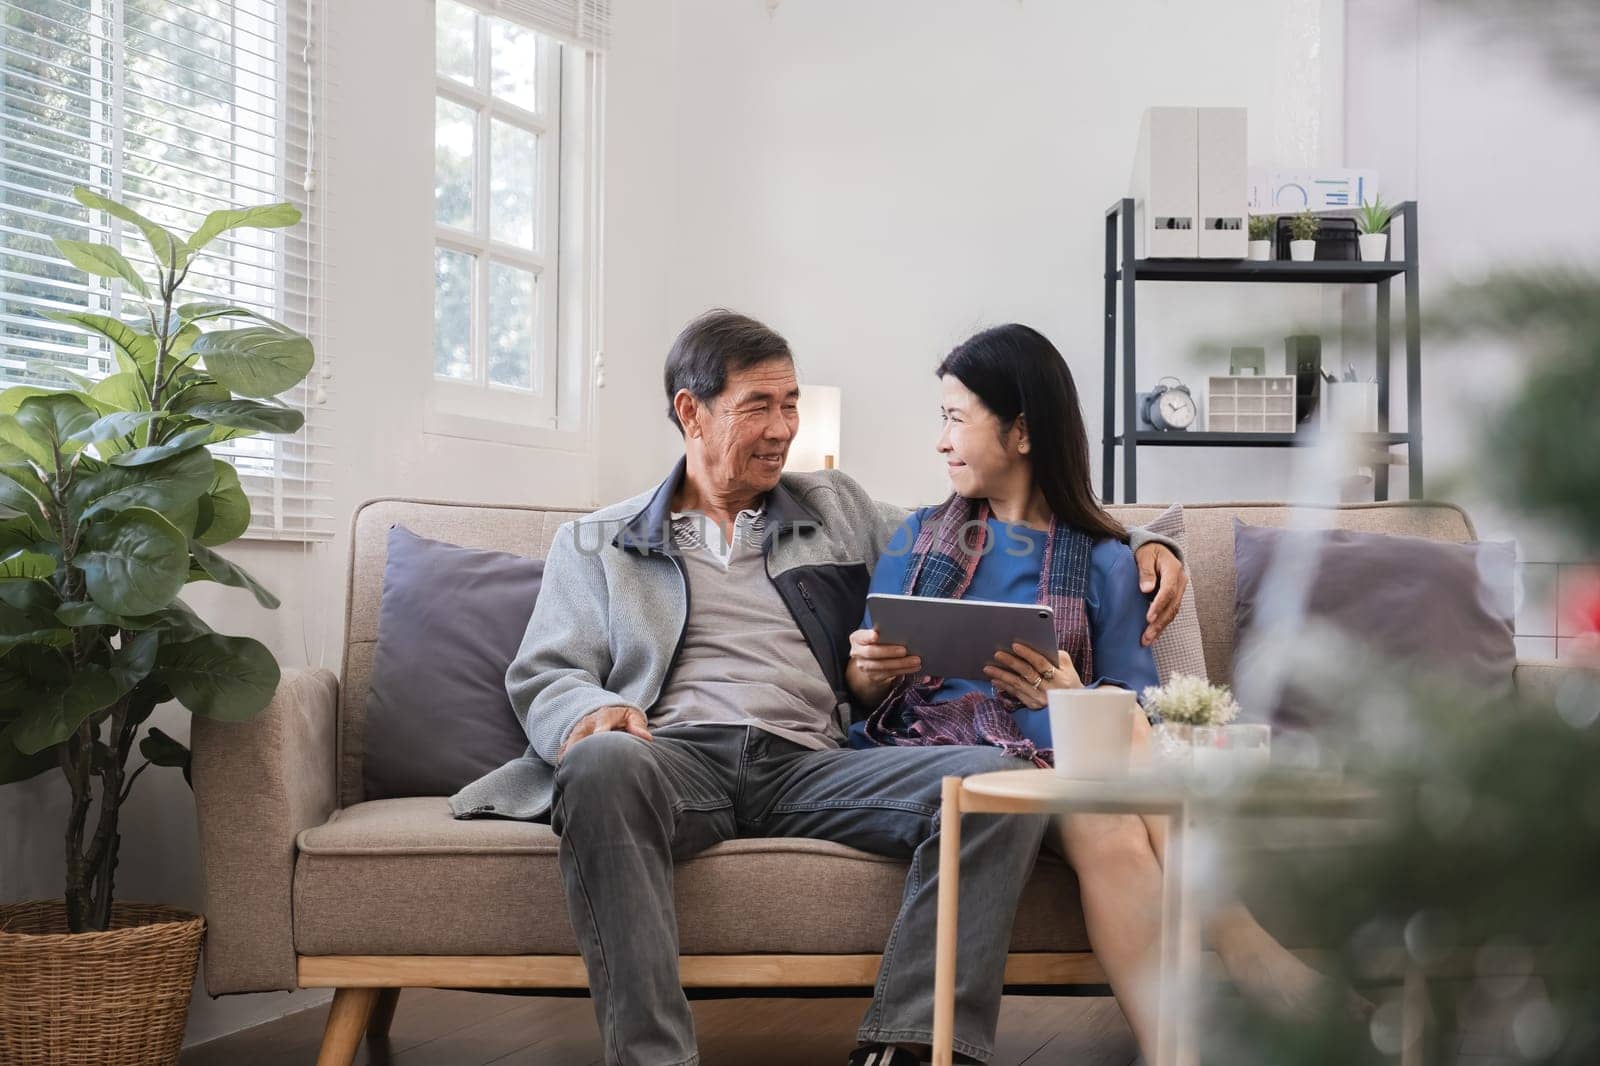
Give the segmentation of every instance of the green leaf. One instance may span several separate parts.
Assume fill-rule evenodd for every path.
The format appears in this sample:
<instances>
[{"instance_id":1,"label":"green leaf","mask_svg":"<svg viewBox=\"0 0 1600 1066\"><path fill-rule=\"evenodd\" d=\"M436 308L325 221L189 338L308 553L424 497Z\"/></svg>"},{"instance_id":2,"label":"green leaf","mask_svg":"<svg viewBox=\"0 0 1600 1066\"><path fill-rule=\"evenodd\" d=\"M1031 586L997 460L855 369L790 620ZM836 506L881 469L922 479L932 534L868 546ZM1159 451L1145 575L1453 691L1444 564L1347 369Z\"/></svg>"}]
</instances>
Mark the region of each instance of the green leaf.
<instances>
[{"instance_id":1,"label":"green leaf","mask_svg":"<svg viewBox=\"0 0 1600 1066\"><path fill-rule=\"evenodd\" d=\"M280 405L245 399L231 399L226 401L196 403L186 408L184 413L193 418L201 419L216 425L258 433L288 434L298 431L304 423L304 415L300 412Z\"/></svg>"},{"instance_id":2,"label":"green leaf","mask_svg":"<svg viewBox=\"0 0 1600 1066\"><path fill-rule=\"evenodd\" d=\"M111 316L89 312L46 312L45 317L66 324L76 325L105 337L112 343L118 354L130 360L141 368L153 367L157 354L157 346L154 338L137 330L127 323ZM132 373L131 368L124 366L125 372Z\"/></svg>"},{"instance_id":3,"label":"green leaf","mask_svg":"<svg viewBox=\"0 0 1600 1066\"><path fill-rule=\"evenodd\" d=\"M190 542L190 548L202 574L210 579L231 587L245 588L252 592L260 605L269 609L278 608L280 601L242 569L198 542Z\"/></svg>"},{"instance_id":4,"label":"green leaf","mask_svg":"<svg viewBox=\"0 0 1600 1066\"><path fill-rule=\"evenodd\" d=\"M118 453L110 458L109 462L115 466L130 467L144 466L202 447L212 435L212 428L208 425L200 425L183 431L167 442Z\"/></svg>"},{"instance_id":5,"label":"green leaf","mask_svg":"<svg viewBox=\"0 0 1600 1066\"><path fill-rule=\"evenodd\" d=\"M23 401L34 396L47 396L53 394L56 390L32 386L19 386L9 387L0 393L0 413L14 414Z\"/></svg>"},{"instance_id":6,"label":"green leaf","mask_svg":"<svg viewBox=\"0 0 1600 1066\"><path fill-rule=\"evenodd\" d=\"M183 305L177 308L176 313L184 322L196 322L209 319L233 317L243 317L255 319L283 333L295 332L284 324L250 309L230 304L217 302L196 302Z\"/></svg>"},{"instance_id":7,"label":"green leaf","mask_svg":"<svg viewBox=\"0 0 1600 1066\"><path fill-rule=\"evenodd\" d=\"M12 716L31 708L42 699L52 699L65 690L71 675L70 660L56 648L39 645L22 645L0 659L0 712L12 712Z\"/></svg>"},{"instance_id":8,"label":"green leaf","mask_svg":"<svg viewBox=\"0 0 1600 1066\"><path fill-rule=\"evenodd\" d=\"M36 438L28 428L20 423L16 415L0 415L0 440L6 447L2 465L8 468L27 468L27 462L37 463L42 468L54 470L54 456L47 442Z\"/></svg>"},{"instance_id":9,"label":"green leaf","mask_svg":"<svg viewBox=\"0 0 1600 1066\"><path fill-rule=\"evenodd\" d=\"M161 679L169 685L175 698L193 713L226 721L243 721L255 715L270 702L280 679L279 667L269 650L253 638L229 636L212 633L181 643L163 645L157 656L157 670Z\"/></svg>"},{"instance_id":10,"label":"green leaf","mask_svg":"<svg viewBox=\"0 0 1600 1066\"><path fill-rule=\"evenodd\" d=\"M158 675L152 674L134 687L128 698L126 721L135 727L147 720L158 705L172 701L171 689L160 680Z\"/></svg>"},{"instance_id":11,"label":"green leaf","mask_svg":"<svg viewBox=\"0 0 1600 1066\"><path fill-rule=\"evenodd\" d=\"M143 507L164 513L176 512L197 499L209 489L213 479L212 457L202 449L192 449L167 459L144 466L131 467L110 465L77 479L68 490L68 506L80 521L109 512L131 507Z\"/></svg>"},{"instance_id":12,"label":"green leaf","mask_svg":"<svg viewBox=\"0 0 1600 1066\"><path fill-rule=\"evenodd\" d=\"M26 755L17 749L14 738L13 722L0 729L0 785L26 780L59 766L59 761L54 750L48 749Z\"/></svg>"},{"instance_id":13,"label":"green leaf","mask_svg":"<svg viewBox=\"0 0 1600 1066\"><path fill-rule=\"evenodd\" d=\"M203 333L198 326L190 324L184 326L171 336L168 353L170 359L181 360L190 352L194 344Z\"/></svg>"},{"instance_id":14,"label":"green leaf","mask_svg":"<svg viewBox=\"0 0 1600 1066\"><path fill-rule=\"evenodd\" d=\"M190 408L203 404L224 403L233 400L232 392L204 375L192 375L186 380L180 376L178 387L167 400L166 407L174 413L187 413Z\"/></svg>"},{"instance_id":15,"label":"green leaf","mask_svg":"<svg viewBox=\"0 0 1600 1066\"><path fill-rule=\"evenodd\" d=\"M140 753L151 763L158 766L180 768L186 781L192 785L191 774L191 756L188 748L156 727L151 727L146 736L141 739L139 746Z\"/></svg>"},{"instance_id":16,"label":"green leaf","mask_svg":"<svg viewBox=\"0 0 1600 1066\"><path fill-rule=\"evenodd\" d=\"M233 210L219 210L209 213L198 230L188 239L187 246L196 253L218 235L231 229L244 227L259 228L281 228L294 225L301 220L301 212L291 204L285 202Z\"/></svg>"},{"instance_id":17,"label":"green leaf","mask_svg":"<svg viewBox=\"0 0 1600 1066\"><path fill-rule=\"evenodd\" d=\"M116 249L107 245L56 238L52 242L73 265L86 272L97 276L122 278L142 296L148 299L149 291L144 281L124 256Z\"/></svg>"},{"instance_id":18,"label":"green leaf","mask_svg":"<svg viewBox=\"0 0 1600 1066\"><path fill-rule=\"evenodd\" d=\"M6 520L0 520L0 553L8 554L14 551L33 548L37 539L31 526L24 518L18 517Z\"/></svg>"},{"instance_id":19,"label":"green leaf","mask_svg":"<svg viewBox=\"0 0 1600 1066\"><path fill-rule=\"evenodd\" d=\"M14 744L23 755L31 755L61 742L72 736L82 722L97 712L110 706L124 694L109 669L96 663L76 667L65 690L56 695L43 699L32 709L23 713L12 725Z\"/></svg>"},{"instance_id":20,"label":"green leaf","mask_svg":"<svg viewBox=\"0 0 1600 1066\"><path fill-rule=\"evenodd\" d=\"M115 626L126 629L135 630L145 627L135 624L137 619L113 613L91 601L64 603L55 610L56 617L65 624L73 627L100 626Z\"/></svg>"},{"instance_id":21,"label":"green leaf","mask_svg":"<svg viewBox=\"0 0 1600 1066\"><path fill-rule=\"evenodd\" d=\"M214 480L207 494L201 498L201 516L197 522L195 539L202 545L213 547L236 539L248 529L251 518L251 505L243 490L236 470L229 462L214 459Z\"/></svg>"},{"instance_id":22,"label":"green leaf","mask_svg":"<svg viewBox=\"0 0 1600 1066\"><path fill-rule=\"evenodd\" d=\"M113 613L134 615L145 614L165 608L183 587L189 570L185 536L161 514L144 507L130 507L107 519L93 522L83 540L84 549L74 561L84 572L86 589L91 599Z\"/></svg>"},{"instance_id":23,"label":"green leaf","mask_svg":"<svg viewBox=\"0 0 1600 1066\"><path fill-rule=\"evenodd\" d=\"M180 599L174 599L171 605L156 613L128 619L133 625L128 628L147 628L161 632L172 642L186 641L195 637L212 633L211 627L190 607Z\"/></svg>"},{"instance_id":24,"label":"green leaf","mask_svg":"<svg viewBox=\"0 0 1600 1066\"><path fill-rule=\"evenodd\" d=\"M262 327L207 332L195 342L193 350L204 359L206 370L222 385L241 396L265 398L278 395L304 379L315 361L311 342L303 336Z\"/></svg>"},{"instance_id":25,"label":"green leaf","mask_svg":"<svg viewBox=\"0 0 1600 1066\"><path fill-rule=\"evenodd\" d=\"M53 612L60 621L70 626L113 626L135 632L149 631L167 636L175 642L212 632L211 628L185 603L175 598L170 606L159 611L143 615L122 615L111 612L91 601L62 604Z\"/></svg>"},{"instance_id":26,"label":"green leaf","mask_svg":"<svg viewBox=\"0 0 1600 1066\"><path fill-rule=\"evenodd\" d=\"M51 556L31 551L23 550L0 557L0 579L38 579L50 576L56 569L56 560Z\"/></svg>"},{"instance_id":27,"label":"green leaf","mask_svg":"<svg viewBox=\"0 0 1600 1066\"><path fill-rule=\"evenodd\" d=\"M73 435L72 440L80 444L96 443L132 434L136 429L160 416L159 412L119 410L101 417L84 429Z\"/></svg>"},{"instance_id":28,"label":"green leaf","mask_svg":"<svg viewBox=\"0 0 1600 1066\"><path fill-rule=\"evenodd\" d=\"M74 453L82 449L84 443L73 440L74 435L88 428L97 420L98 411L81 396L71 392L58 392L49 396L29 398L21 404L14 418L33 440L43 442L47 449L46 461L42 464L47 471L63 472L65 468L59 461L60 456Z\"/></svg>"},{"instance_id":29,"label":"green leaf","mask_svg":"<svg viewBox=\"0 0 1600 1066\"><path fill-rule=\"evenodd\" d=\"M185 243L169 230L120 203L100 195L85 187L80 186L73 189L73 195L81 204L94 210L104 211L119 219L132 223L143 233L158 262L177 273L188 261L189 251Z\"/></svg>"},{"instance_id":30,"label":"green leaf","mask_svg":"<svg viewBox=\"0 0 1600 1066\"><path fill-rule=\"evenodd\" d=\"M26 467L6 466L0 468L0 517L8 521L21 518L29 521L36 536L42 539L50 536L50 528L45 518L40 499L48 497L48 493L40 491L43 483Z\"/></svg>"},{"instance_id":31,"label":"green leaf","mask_svg":"<svg viewBox=\"0 0 1600 1066\"><path fill-rule=\"evenodd\" d=\"M7 601L0 601L0 654L21 645L58 645L65 632L57 624L52 613L32 609L20 608Z\"/></svg>"},{"instance_id":32,"label":"green leaf","mask_svg":"<svg viewBox=\"0 0 1600 1066\"><path fill-rule=\"evenodd\" d=\"M26 451L0 437L0 467L19 467L31 470L33 461ZM0 416L0 419L13 417L11 416ZM19 428L16 432L21 432Z\"/></svg>"},{"instance_id":33,"label":"green leaf","mask_svg":"<svg viewBox=\"0 0 1600 1066\"><path fill-rule=\"evenodd\" d=\"M59 595L53 581L37 579L0 580L0 605L8 605L40 619L40 627L53 627L53 613L60 604ZM37 552L45 557L59 570L61 563L56 554L49 552Z\"/></svg>"},{"instance_id":34,"label":"green leaf","mask_svg":"<svg viewBox=\"0 0 1600 1066\"><path fill-rule=\"evenodd\" d=\"M207 508L202 503L207 498L203 495L179 508L171 509L161 512L186 538L191 538L200 526L201 513Z\"/></svg>"},{"instance_id":35,"label":"green leaf","mask_svg":"<svg viewBox=\"0 0 1600 1066\"><path fill-rule=\"evenodd\" d=\"M149 407L149 396L136 373L124 372L109 376L96 383L89 395L94 401L121 411L147 411Z\"/></svg>"},{"instance_id":36,"label":"green leaf","mask_svg":"<svg viewBox=\"0 0 1600 1066\"><path fill-rule=\"evenodd\" d=\"M111 657L110 673L123 693L131 691L137 683L149 675L155 664L160 643L160 632L147 630L124 642Z\"/></svg>"},{"instance_id":37,"label":"green leaf","mask_svg":"<svg viewBox=\"0 0 1600 1066\"><path fill-rule=\"evenodd\" d=\"M40 367L41 371L63 378L71 384L75 390L87 394L91 392L96 382L92 379L58 366Z\"/></svg>"}]
</instances>

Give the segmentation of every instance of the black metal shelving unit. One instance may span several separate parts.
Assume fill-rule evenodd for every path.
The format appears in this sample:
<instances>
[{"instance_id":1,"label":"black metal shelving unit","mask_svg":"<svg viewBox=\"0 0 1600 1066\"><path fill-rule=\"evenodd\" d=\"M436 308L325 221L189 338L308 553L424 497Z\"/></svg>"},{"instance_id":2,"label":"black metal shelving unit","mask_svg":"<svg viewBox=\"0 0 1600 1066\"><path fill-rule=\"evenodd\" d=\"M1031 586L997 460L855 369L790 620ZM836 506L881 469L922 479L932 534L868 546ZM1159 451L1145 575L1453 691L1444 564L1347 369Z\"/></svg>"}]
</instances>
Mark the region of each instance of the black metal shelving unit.
<instances>
[{"instance_id":1,"label":"black metal shelving unit","mask_svg":"<svg viewBox=\"0 0 1600 1066\"><path fill-rule=\"evenodd\" d=\"M1137 430L1136 294L1138 281L1262 283L1369 284L1376 286L1376 375L1378 383L1378 432L1361 436L1376 447L1406 446L1409 466L1409 496L1423 496L1417 206L1413 200L1395 205L1393 217L1403 224L1405 258L1383 262L1136 259L1133 200L1125 197L1107 209L1105 220L1104 426L1102 497L1107 504L1116 501L1116 448L1123 448L1124 501L1137 502L1137 452L1142 447L1295 447L1315 442L1317 433L1166 432ZM1407 418L1404 432L1390 431L1391 323L1391 281L1403 278ZM1121 393L1122 434L1116 433L1118 382L1116 355L1119 323L1119 296L1123 351ZM1374 496L1381 501L1388 498L1389 467L1382 463L1374 468Z\"/></svg>"}]
</instances>

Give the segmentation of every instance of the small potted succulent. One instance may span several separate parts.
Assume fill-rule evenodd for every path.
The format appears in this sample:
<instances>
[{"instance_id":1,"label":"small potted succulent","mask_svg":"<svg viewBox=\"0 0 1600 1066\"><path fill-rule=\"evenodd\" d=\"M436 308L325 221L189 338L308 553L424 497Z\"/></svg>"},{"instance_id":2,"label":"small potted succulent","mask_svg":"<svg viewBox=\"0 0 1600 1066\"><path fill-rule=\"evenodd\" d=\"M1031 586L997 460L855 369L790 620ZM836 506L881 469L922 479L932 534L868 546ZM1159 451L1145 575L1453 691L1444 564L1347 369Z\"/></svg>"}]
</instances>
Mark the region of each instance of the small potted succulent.
<instances>
[{"instance_id":1,"label":"small potted succulent","mask_svg":"<svg viewBox=\"0 0 1600 1066\"><path fill-rule=\"evenodd\" d=\"M1240 708L1227 686L1212 685L1201 677L1177 673L1163 685L1144 688L1142 698L1145 710L1160 715L1161 722L1154 727L1156 752L1162 760L1186 764L1191 758L1195 727L1225 725L1237 718Z\"/></svg>"},{"instance_id":2,"label":"small potted succulent","mask_svg":"<svg viewBox=\"0 0 1600 1066\"><path fill-rule=\"evenodd\" d=\"M1384 204L1380 196L1372 203L1363 202L1357 216L1360 260L1381 262L1387 259L1389 235L1387 231L1393 212L1391 207Z\"/></svg>"},{"instance_id":3,"label":"small potted succulent","mask_svg":"<svg viewBox=\"0 0 1600 1066\"><path fill-rule=\"evenodd\" d=\"M1317 235L1320 229L1320 221L1308 207L1292 217L1289 224L1291 238L1290 245L1291 261L1308 262L1315 259Z\"/></svg>"},{"instance_id":4,"label":"small potted succulent","mask_svg":"<svg viewBox=\"0 0 1600 1066\"><path fill-rule=\"evenodd\" d=\"M1271 261L1275 258L1273 253L1272 238L1276 223L1276 215L1250 215L1248 221L1248 259L1252 261Z\"/></svg>"}]
</instances>

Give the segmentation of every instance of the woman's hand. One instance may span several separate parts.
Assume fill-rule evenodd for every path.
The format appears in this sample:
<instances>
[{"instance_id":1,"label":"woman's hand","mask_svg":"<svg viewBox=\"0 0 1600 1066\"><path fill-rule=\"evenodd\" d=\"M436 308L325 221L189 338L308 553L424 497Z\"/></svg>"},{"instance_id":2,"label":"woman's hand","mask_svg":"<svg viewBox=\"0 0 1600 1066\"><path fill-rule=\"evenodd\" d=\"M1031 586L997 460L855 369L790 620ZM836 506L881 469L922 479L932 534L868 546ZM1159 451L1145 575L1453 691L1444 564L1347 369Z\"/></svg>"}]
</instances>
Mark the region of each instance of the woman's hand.
<instances>
[{"instance_id":1,"label":"woman's hand","mask_svg":"<svg viewBox=\"0 0 1600 1066\"><path fill-rule=\"evenodd\" d=\"M919 673L921 666L920 658L910 654L904 645L880 643L876 629L860 629L850 635L850 655L846 673L847 684L851 691L862 703L875 707L884 697L899 677Z\"/></svg>"},{"instance_id":2,"label":"woman's hand","mask_svg":"<svg viewBox=\"0 0 1600 1066\"><path fill-rule=\"evenodd\" d=\"M1051 658L1018 641L1011 646L1015 654L1002 651L997 652L993 662L984 668L984 674L991 680L996 692L1007 692L1028 708L1037 709L1048 705L1047 692L1052 689L1082 688L1082 682L1066 652L1056 652Z\"/></svg>"}]
</instances>

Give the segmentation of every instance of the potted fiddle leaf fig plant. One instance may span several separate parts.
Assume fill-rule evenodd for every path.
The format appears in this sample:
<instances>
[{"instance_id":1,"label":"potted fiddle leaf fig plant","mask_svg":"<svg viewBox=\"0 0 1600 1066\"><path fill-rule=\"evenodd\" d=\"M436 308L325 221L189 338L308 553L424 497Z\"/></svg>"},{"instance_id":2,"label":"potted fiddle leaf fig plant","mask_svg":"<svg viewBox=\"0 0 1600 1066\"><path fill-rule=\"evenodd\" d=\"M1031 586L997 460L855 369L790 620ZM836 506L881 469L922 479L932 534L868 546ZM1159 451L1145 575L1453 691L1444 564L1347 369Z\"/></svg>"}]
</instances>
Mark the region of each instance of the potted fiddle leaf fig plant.
<instances>
[{"instance_id":1,"label":"potted fiddle leaf fig plant","mask_svg":"<svg viewBox=\"0 0 1600 1066\"><path fill-rule=\"evenodd\" d=\"M1391 207L1384 204L1380 196L1372 203L1363 203L1357 214L1359 255L1362 261L1385 261L1387 257L1389 235L1387 231L1393 212Z\"/></svg>"},{"instance_id":2,"label":"potted fiddle leaf fig plant","mask_svg":"<svg viewBox=\"0 0 1600 1066\"><path fill-rule=\"evenodd\" d=\"M188 752L178 741L153 728L137 746L145 762L129 771L139 729L159 705L175 699L192 713L228 720L248 719L270 702L280 677L276 659L258 640L214 632L179 596L189 581L211 581L248 590L263 608L277 607L274 596L216 550L247 531L251 505L232 466L211 454L207 445L258 433L294 433L303 423L302 414L273 400L309 374L315 355L305 335L229 302L180 300L187 277L212 240L234 229L290 227L301 215L290 203L213 212L186 238L113 200L79 187L73 194L84 207L125 221L144 235L157 267L144 274L111 245L56 239L60 255L89 274L123 280L125 302L140 308L132 320L89 311L54 312L49 317L106 337L118 371L97 381L65 373L61 389L15 386L0 393L0 784L60 771L72 796L63 832L67 869L62 899L0 905L0 991L0 1040L0 1062L177 1062L204 919L167 907L118 902L113 884L120 849L119 814L140 774L151 764L187 768Z\"/></svg>"}]
</instances>

